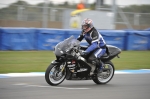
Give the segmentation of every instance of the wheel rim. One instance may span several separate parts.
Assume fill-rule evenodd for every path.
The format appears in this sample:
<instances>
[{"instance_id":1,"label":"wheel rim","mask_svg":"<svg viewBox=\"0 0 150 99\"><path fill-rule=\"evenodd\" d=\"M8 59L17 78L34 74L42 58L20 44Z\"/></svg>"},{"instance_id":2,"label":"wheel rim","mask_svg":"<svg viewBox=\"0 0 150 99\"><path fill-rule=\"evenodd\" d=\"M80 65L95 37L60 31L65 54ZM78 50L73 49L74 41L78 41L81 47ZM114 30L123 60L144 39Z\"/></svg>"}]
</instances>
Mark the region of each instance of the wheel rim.
<instances>
[{"instance_id":1,"label":"wheel rim","mask_svg":"<svg viewBox=\"0 0 150 99\"><path fill-rule=\"evenodd\" d=\"M114 73L114 69L112 65L110 64L105 64L104 68L105 66L105 69L109 69L105 72L101 72L103 73L98 74L98 80L103 83L108 82L112 77Z\"/></svg>"},{"instance_id":2,"label":"wheel rim","mask_svg":"<svg viewBox=\"0 0 150 99\"><path fill-rule=\"evenodd\" d=\"M49 74L49 78L50 82L52 82L54 84L58 84L63 81L66 75L66 70L64 69L61 75L60 72L61 69L59 68L63 65L59 66L55 66L50 70Z\"/></svg>"}]
</instances>

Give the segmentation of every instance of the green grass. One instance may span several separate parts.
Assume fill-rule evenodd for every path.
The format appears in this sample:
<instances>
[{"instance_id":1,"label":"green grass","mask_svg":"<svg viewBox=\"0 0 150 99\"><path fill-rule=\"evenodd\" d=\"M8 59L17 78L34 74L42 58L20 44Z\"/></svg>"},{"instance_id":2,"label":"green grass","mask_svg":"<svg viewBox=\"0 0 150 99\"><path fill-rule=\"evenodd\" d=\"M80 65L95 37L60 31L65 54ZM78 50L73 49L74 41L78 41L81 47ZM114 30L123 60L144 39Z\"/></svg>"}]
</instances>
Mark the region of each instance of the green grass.
<instances>
[{"instance_id":1,"label":"green grass","mask_svg":"<svg viewBox=\"0 0 150 99\"><path fill-rule=\"evenodd\" d=\"M17 72L32 72L45 71L48 65L49 65L51 61L55 59L55 57L53 53L54 52L48 51L0 51L0 73Z\"/></svg>"},{"instance_id":2,"label":"green grass","mask_svg":"<svg viewBox=\"0 0 150 99\"><path fill-rule=\"evenodd\" d=\"M0 73L5 73L22 72L44 72L51 61L55 59L55 56L52 51L0 51ZM115 58L111 61L114 63L115 67L117 70L126 69L150 69L150 51L123 51L119 56L121 57L119 58Z\"/></svg>"},{"instance_id":3,"label":"green grass","mask_svg":"<svg viewBox=\"0 0 150 99\"><path fill-rule=\"evenodd\" d=\"M115 67L117 70L126 69L150 69L150 51L123 51L119 56L121 57L119 58L115 58L111 61L114 63Z\"/></svg>"}]
</instances>

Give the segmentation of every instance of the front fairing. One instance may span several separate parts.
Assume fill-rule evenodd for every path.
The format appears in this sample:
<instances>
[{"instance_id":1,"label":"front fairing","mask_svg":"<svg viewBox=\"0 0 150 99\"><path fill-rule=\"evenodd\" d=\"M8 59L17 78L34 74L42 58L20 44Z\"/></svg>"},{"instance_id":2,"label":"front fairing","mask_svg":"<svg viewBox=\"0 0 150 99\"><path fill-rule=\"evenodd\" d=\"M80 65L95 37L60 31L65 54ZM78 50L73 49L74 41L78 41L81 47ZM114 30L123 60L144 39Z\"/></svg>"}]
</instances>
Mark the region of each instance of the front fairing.
<instances>
[{"instance_id":1,"label":"front fairing","mask_svg":"<svg viewBox=\"0 0 150 99\"><path fill-rule=\"evenodd\" d=\"M79 46L80 44L80 43L76 38L75 40L74 36L72 36L59 43L55 46L55 48L54 52L56 56L60 56L67 53L68 52L75 46Z\"/></svg>"}]
</instances>

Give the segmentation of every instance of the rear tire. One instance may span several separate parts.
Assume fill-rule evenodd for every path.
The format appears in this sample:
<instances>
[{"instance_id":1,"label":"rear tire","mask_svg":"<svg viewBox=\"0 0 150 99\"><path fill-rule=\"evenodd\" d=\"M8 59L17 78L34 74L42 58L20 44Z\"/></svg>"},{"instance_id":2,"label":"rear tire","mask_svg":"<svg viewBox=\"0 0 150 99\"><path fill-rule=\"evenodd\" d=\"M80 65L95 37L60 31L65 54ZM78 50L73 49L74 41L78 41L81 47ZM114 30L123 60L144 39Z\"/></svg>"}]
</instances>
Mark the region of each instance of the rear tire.
<instances>
[{"instance_id":1,"label":"rear tire","mask_svg":"<svg viewBox=\"0 0 150 99\"><path fill-rule=\"evenodd\" d=\"M66 68L64 68L63 72L60 77L59 74L61 65L64 65L62 64L59 66L52 64L50 64L47 69L45 73L45 79L48 84L54 86L58 85L63 82L66 77Z\"/></svg>"},{"instance_id":2,"label":"rear tire","mask_svg":"<svg viewBox=\"0 0 150 99\"><path fill-rule=\"evenodd\" d=\"M113 78L115 69L113 63L110 61L104 63L105 65L106 70L100 73L98 73L97 72L96 77L93 78L93 81L97 84L106 84Z\"/></svg>"}]
</instances>

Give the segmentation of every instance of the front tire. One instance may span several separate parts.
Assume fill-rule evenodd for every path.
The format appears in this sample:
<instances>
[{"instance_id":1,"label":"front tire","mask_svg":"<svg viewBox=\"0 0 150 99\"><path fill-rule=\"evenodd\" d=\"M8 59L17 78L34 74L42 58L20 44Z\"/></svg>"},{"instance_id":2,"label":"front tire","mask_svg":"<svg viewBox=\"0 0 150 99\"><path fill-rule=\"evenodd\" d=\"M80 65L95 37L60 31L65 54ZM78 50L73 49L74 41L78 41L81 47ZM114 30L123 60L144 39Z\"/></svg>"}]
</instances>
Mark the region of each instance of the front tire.
<instances>
[{"instance_id":1,"label":"front tire","mask_svg":"<svg viewBox=\"0 0 150 99\"><path fill-rule=\"evenodd\" d=\"M58 65L54 64L50 64L47 69L45 73L45 79L48 84L54 86L58 85L63 82L66 77L66 68L65 68L63 63L59 65L57 64ZM62 66L64 68L63 72L60 74L61 69L62 71Z\"/></svg>"},{"instance_id":2,"label":"front tire","mask_svg":"<svg viewBox=\"0 0 150 99\"><path fill-rule=\"evenodd\" d=\"M96 77L93 78L93 81L97 84L106 84L113 78L115 69L113 63L110 61L103 63L105 64L104 69L102 72L96 74Z\"/></svg>"}]
</instances>

